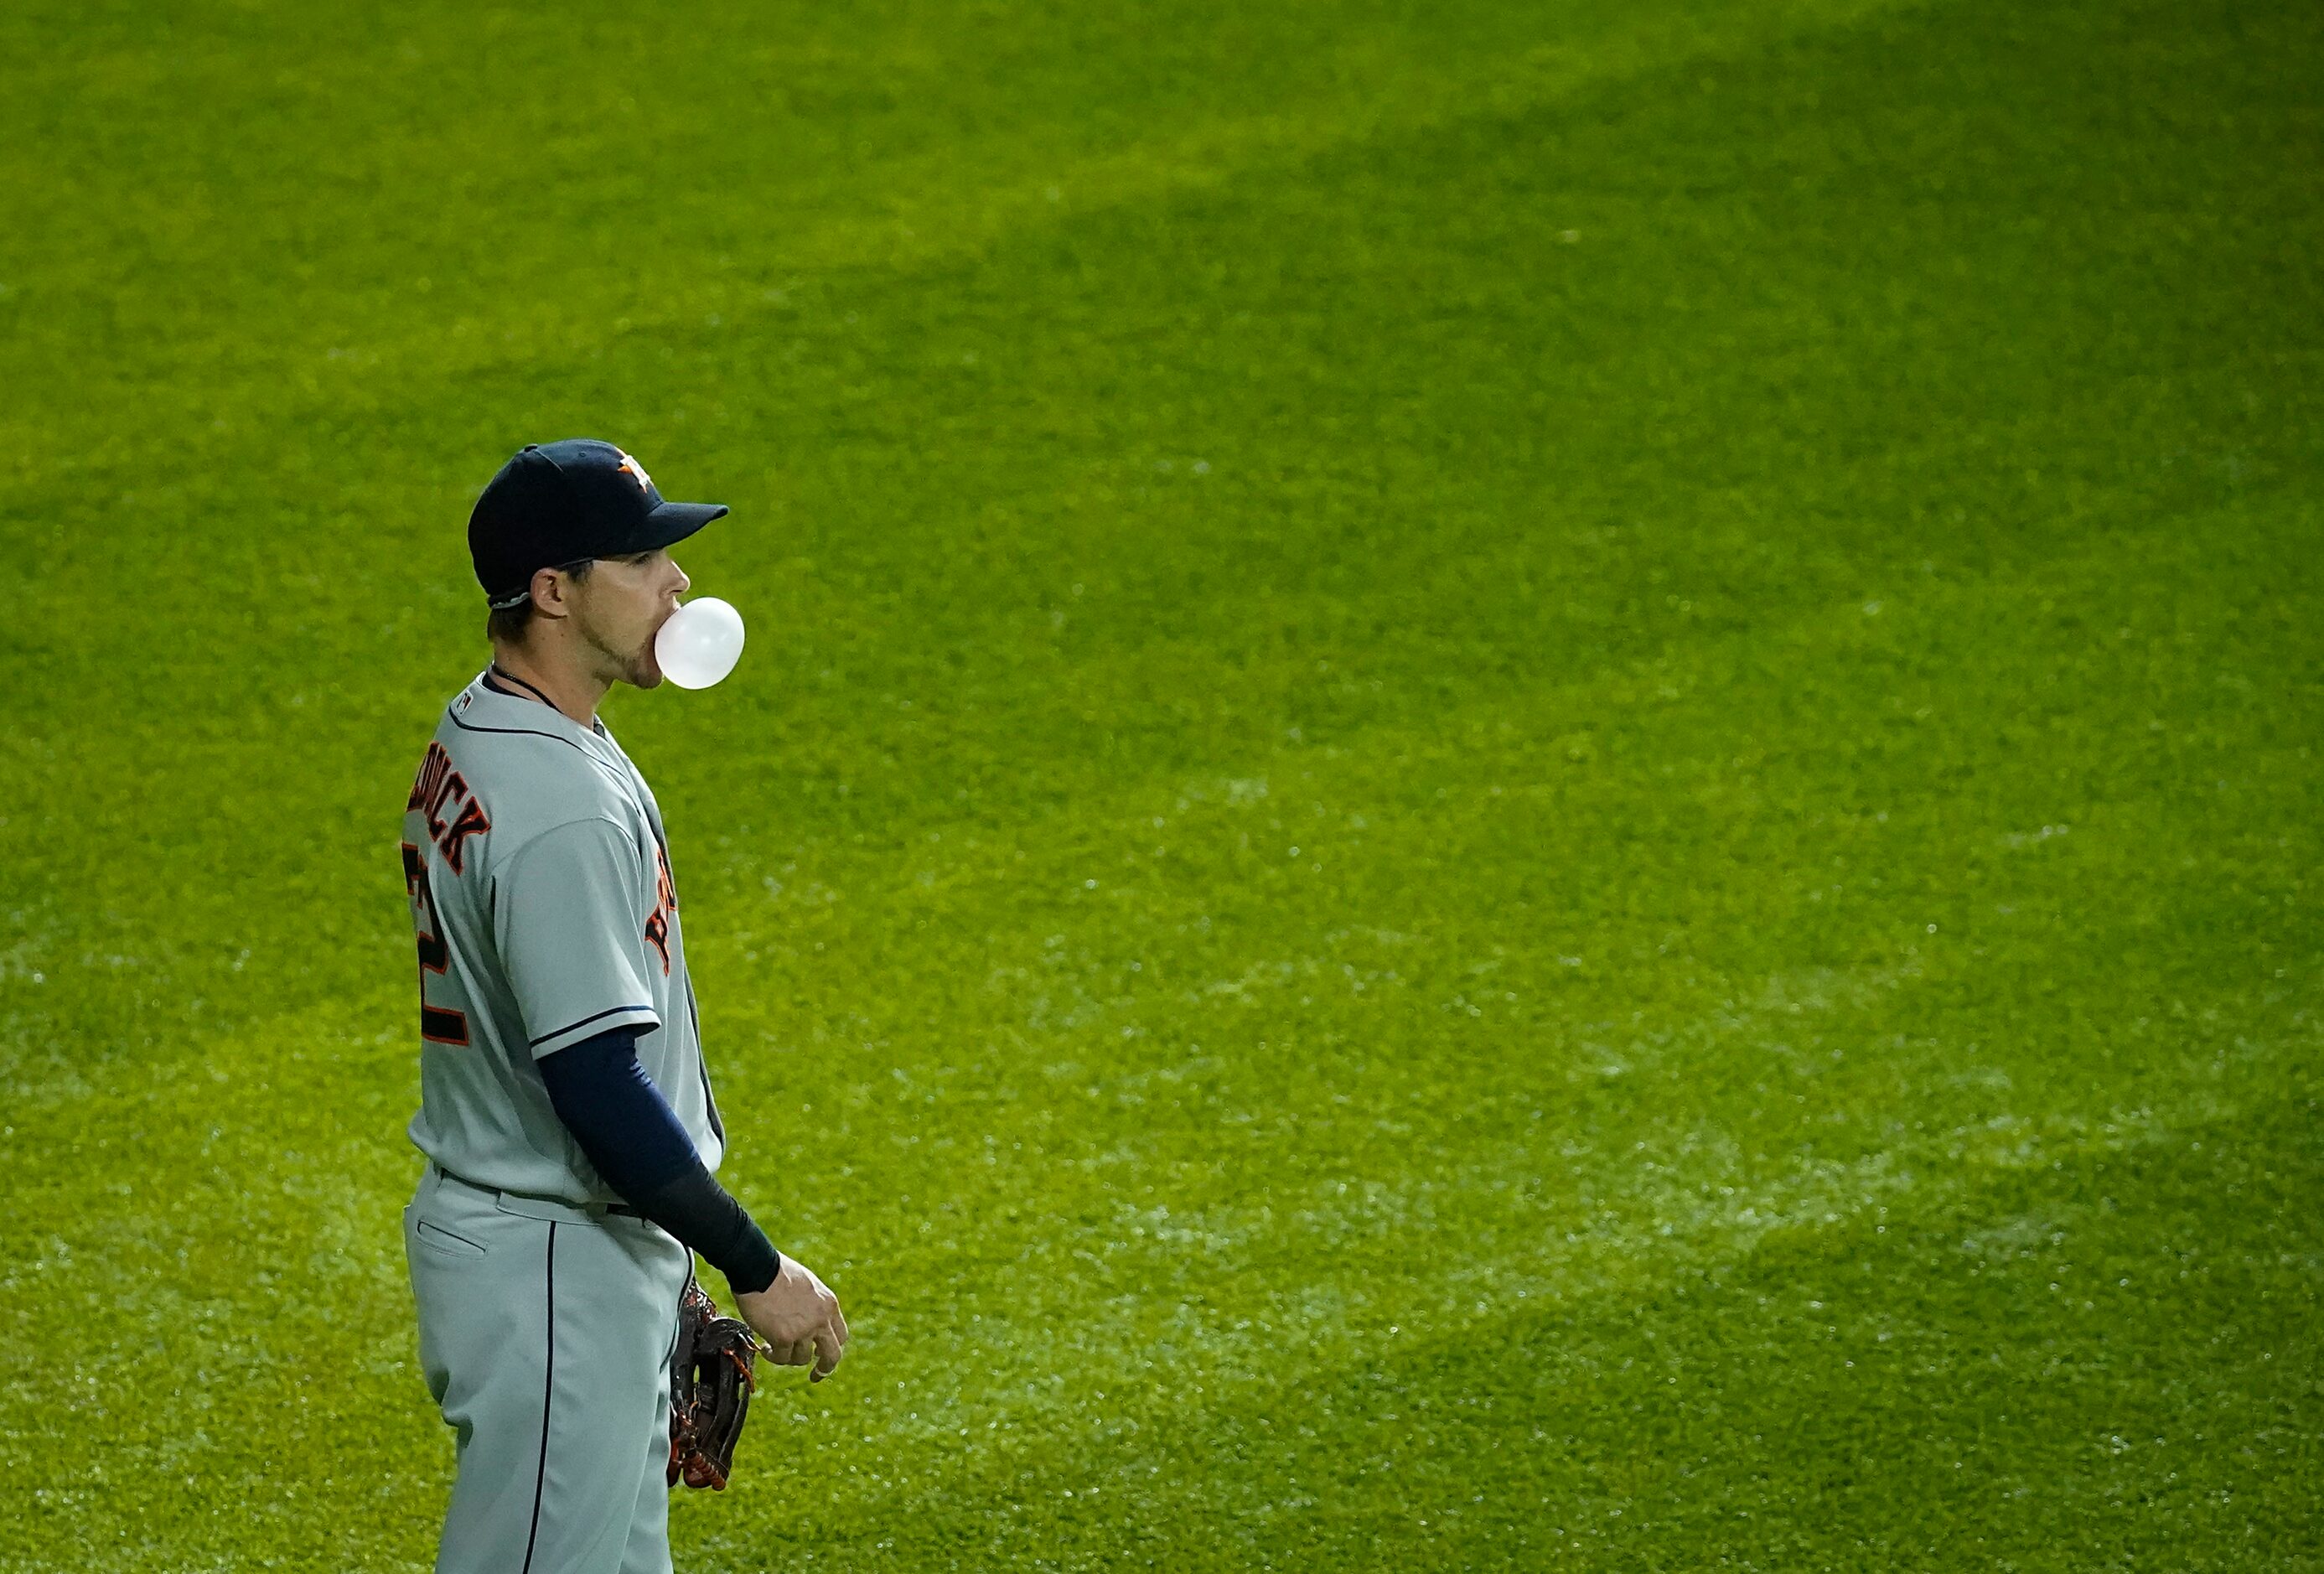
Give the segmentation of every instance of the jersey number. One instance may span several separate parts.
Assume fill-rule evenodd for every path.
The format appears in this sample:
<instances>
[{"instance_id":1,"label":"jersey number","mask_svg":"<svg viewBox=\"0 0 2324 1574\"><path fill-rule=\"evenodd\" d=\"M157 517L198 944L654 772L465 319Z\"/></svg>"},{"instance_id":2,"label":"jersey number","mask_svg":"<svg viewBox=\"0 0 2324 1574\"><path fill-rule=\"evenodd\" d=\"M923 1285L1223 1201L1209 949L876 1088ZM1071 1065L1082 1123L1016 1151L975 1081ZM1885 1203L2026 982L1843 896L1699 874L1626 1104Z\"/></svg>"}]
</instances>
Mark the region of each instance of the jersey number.
<instances>
[{"instance_id":1,"label":"jersey number","mask_svg":"<svg viewBox=\"0 0 2324 1574\"><path fill-rule=\"evenodd\" d=\"M427 1002L428 974L445 974L449 955L430 888L426 861L416 845L407 842L401 844L408 892L413 903L420 973L421 1036L424 1040L452 1045L467 1045L469 1040L465 1014L460 1010L433 1006Z\"/></svg>"}]
</instances>

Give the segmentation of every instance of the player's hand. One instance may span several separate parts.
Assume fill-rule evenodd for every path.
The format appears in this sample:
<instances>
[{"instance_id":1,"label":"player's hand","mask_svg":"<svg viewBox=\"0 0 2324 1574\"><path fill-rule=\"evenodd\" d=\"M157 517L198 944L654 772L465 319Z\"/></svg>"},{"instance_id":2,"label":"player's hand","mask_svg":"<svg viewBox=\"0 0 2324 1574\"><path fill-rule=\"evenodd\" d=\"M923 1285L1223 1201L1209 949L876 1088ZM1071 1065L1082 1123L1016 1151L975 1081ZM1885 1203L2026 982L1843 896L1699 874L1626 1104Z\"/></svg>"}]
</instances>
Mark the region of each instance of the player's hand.
<instances>
[{"instance_id":1,"label":"player's hand","mask_svg":"<svg viewBox=\"0 0 2324 1574\"><path fill-rule=\"evenodd\" d=\"M847 1326L836 1298L815 1273L795 1259L784 1256L777 1278L762 1291L734 1294L739 1314L771 1348L768 1353L774 1365L813 1367L809 1381L820 1381L838 1365L848 1339Z\"/></svg>"}]
</instances>

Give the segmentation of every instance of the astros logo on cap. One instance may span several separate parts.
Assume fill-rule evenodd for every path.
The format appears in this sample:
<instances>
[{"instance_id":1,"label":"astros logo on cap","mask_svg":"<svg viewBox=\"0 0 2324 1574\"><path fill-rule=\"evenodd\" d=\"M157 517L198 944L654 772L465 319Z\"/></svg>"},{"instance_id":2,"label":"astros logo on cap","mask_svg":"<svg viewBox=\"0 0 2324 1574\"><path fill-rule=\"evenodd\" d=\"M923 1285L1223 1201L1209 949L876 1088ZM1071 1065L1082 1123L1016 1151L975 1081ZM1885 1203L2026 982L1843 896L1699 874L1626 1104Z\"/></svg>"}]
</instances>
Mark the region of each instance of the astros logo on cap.
<instances>
[{"instance_id":1,"label":"astros logo on cap","mask_svg":"<svg viewBox=\"0 0 2324 1574\"><path fill-rule=\"evenodd\" d=\"M634 459L624 451L616 449L621 455L622 462L617 467L618 471L632 474L642 491L650 491L652 486L650 477Z\"/></svg>"}]
</instances>

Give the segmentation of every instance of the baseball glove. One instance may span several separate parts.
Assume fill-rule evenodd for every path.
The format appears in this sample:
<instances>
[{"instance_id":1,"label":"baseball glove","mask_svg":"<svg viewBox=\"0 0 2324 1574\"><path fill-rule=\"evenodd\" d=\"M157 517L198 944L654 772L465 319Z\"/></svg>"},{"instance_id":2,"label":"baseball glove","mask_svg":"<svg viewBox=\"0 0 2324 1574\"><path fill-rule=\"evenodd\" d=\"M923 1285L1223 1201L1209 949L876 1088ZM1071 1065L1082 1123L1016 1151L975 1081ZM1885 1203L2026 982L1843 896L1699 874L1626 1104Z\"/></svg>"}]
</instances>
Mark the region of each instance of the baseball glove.
<instances>
[{"instance_id":1,"label":"baseball glove","mask_svg":"<svg viewBox=\"0 0 2324 1574\"><path fill-rule=\"evenodd\" d=\"M667 1481L673 1487L682 1477L689 1487L724 1490L755 1383L753 1363L761 1348L755 1335L743 1321L721 1315L709 1295L690 1279L681 1301L671 1371L670 1452Z\"/></svg>"}]
</instances>

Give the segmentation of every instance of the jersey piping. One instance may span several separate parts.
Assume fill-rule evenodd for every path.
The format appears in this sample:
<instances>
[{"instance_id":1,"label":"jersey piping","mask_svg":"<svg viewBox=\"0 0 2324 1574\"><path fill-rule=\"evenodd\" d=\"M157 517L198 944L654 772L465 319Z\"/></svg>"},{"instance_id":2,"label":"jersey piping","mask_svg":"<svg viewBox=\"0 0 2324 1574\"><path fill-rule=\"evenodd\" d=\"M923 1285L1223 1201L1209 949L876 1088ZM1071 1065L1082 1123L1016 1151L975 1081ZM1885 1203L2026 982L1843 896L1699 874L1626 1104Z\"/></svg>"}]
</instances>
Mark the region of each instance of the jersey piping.
<instances>
[{"instance_id":1,"label":"jersey piping","mask_svg":"<svg viewBox=\"0 0 2324 1574\"><path fill-rule=\"evenodd\" d=\"M642 1002L607 1008L529 1040L529 1047L534 1047L572 1033L575 1029L610 1017L628 1013L644 1012L652 1017L654 1009L650 1004ZM706 1070L704 1076L706 1090L707 1085ZM656 1017L654 1026L659 1025Z\"/></svg>"}]
</instances>

